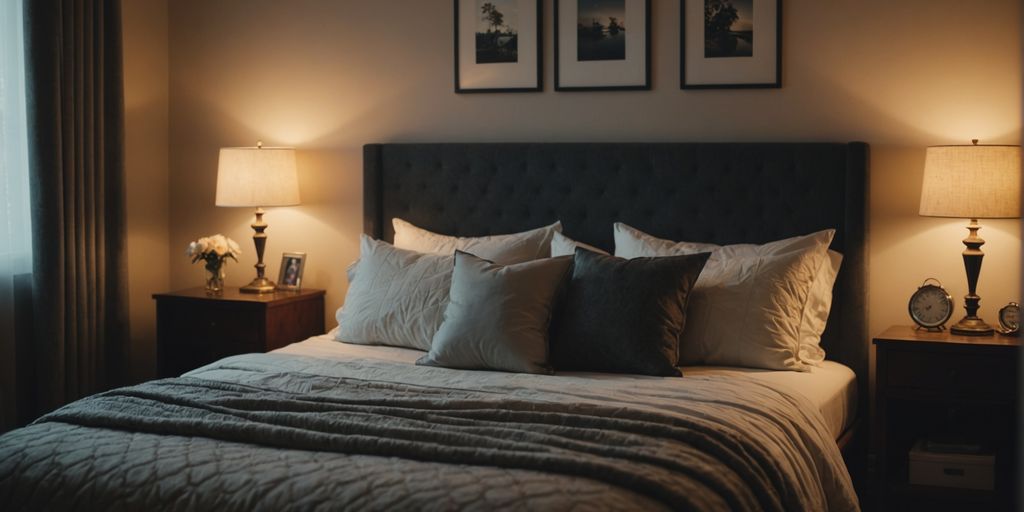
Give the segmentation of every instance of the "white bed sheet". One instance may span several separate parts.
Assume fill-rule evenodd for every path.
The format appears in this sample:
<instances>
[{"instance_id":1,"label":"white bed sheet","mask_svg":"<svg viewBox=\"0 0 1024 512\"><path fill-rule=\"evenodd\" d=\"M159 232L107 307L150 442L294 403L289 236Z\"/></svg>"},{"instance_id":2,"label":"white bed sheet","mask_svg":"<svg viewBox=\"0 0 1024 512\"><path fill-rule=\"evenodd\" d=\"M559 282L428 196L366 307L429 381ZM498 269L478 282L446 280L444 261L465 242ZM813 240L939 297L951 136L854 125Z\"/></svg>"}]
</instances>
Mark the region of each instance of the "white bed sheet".
<instances>
[{"instance_id":1,"label":"white bed sheet","mask_svg":"<svg viewBox=\"0 0 1024 512\"><path fill-rule=\"evenodd\" d=\"M825 361L821 367L814 367L808 372L780 371L730 367L692 366L682 368L684 376L716 376L745 375L773 388L800 394L818 407L831 434L837 440L856 417L857 403L857 389L855 373L849 368L835 361ZM327 334L310 338L304 341L289 345L272 352L330 359L369 359L412 364L425 353L417 350L393 347L356 345L334 341L333 331ZM630 381L632 376L612 374L588 374L589 378Z\"/></svg>"},{"instance_id":2,"label":"white bed sheet","mask_svg":"<svg viewBox=\"0 0 1024 512\"><path fill-rule=\"evenodd\" d=\"M857 389L856 376L850 368L837 362L825 360L820 367L813 367L807 372L765 370L729 367L683 367L684 376L707 375L715 374L725 376L739 374L747 375L775 388L786 388L802 395L818 407L830 432L837 441L856 418L857 410Z\"/></svg>"}]
</instances>

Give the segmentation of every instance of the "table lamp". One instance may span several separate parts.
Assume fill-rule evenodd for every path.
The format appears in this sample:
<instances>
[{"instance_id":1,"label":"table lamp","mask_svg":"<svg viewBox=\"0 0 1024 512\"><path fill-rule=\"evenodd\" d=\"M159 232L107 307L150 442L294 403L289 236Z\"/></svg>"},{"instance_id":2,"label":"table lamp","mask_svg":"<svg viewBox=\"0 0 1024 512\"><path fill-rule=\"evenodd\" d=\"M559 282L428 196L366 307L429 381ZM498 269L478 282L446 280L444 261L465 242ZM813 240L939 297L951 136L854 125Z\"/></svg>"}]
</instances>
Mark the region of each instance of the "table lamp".
<instances>
[{"instance_id":1,"label":"table lamp","mask_svg":"<svg viewBox=\"0 0 1024 512\"><path fill-rule=\"evenodd\" d=\"M264 211L262 207L296 205L300 203L294 148L272 147L263 147L259 141L256 147L220 148L215 204L224 207L256 207L254 223L250 226L256 231L253 237L258 261L256 265L257 276L252 282L240 289L244 293L269 293L275 290L276 284L265 277L265 266L263 259L267 236L265 232L268 225L263 221Z\"/></svg>"},{"instance_id":2,"label":"table lamp","mask_svg":"<svg viewBox=\"0 0 1024 512\"><path fill-rule=\"evenodd\" d=\"M951 328L951 333L963 335L991 335L995 330L977 316L980 300L976 288L984 254L981 248L985 241L978 236L979 218L1019 218L1021 209L1020 190L1021 157L1020 146L1004 145L979 145L976 138L971 145L932 146L927 148L919 214L923 216L970 218L968 226L969 234L963 241L966 247L963 256L968 285L968 293L965 297L966 316Z\"/></svg>"}]
</instances>

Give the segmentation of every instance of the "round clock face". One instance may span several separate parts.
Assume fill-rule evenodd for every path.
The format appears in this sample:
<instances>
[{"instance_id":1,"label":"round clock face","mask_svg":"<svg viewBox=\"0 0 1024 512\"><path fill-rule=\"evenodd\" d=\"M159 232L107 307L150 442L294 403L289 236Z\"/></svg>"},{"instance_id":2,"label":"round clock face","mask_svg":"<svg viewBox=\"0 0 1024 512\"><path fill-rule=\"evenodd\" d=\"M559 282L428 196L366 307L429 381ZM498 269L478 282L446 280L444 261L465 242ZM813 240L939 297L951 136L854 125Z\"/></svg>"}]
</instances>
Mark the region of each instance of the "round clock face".
<instances>
[{"instance_id":1,"label":"round clock face","mask_svg":"<svg viewBox=\"0 0 1024 512\"><path fill-rule=\"evenodd\" d=\"M1014 331L1019 330L1019 322L1020 306L1016 303L1011 303L999 310L999 321L1003 329Z\"/></svg>"},{"instance_id":2,"label":"round clock face","mask_svg":"<svg viewBox=\"0 0 1024 512\"><path fill-rule=\"evenodd\" d=\"M928 328L938 327L946 323L951 316L953 308L951 296L942 288L934 285L925 285L918 289L912 296L909 303L909 311L912 318L918 325Z\"/></svg>"}]
</instances>

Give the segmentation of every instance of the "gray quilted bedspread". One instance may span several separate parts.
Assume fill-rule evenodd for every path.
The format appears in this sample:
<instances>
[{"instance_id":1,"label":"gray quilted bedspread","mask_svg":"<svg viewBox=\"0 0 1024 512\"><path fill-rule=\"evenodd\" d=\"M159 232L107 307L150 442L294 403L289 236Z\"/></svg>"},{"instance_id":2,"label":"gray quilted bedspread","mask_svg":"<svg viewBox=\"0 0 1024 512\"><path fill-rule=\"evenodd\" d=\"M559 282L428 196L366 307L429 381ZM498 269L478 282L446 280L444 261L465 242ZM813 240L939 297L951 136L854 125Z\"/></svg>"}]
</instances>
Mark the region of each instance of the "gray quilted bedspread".
<instances>
[{"instance_id":1,"label":"gray quilted bedspread","mask_svg":"<svg viewBox=\"0 0 1024 512\"><path fill-rule=\"evenodd\" d=\"M187 376L118 389L74 402L0 438L0 500L5 509L220 510L348 509L367 510L426 509L516 509L837 510L856 509L856 500L829 436L824 446L814 446L815 433L774 410L784 403L798 410L800 402L765 388L751 394L768 398L767 404L749 400L702 397L698 381L689 406L666 409L658 381L638 380L628 393L638 405L623 405L609 386L608 398L597 397L607 382L567 377L561 392L553 379L527 389L490 372L453 372L370 361L319 361L314 358L271 354L234 357ZM791 410L792 418L807 418L803 411ZM488 374L481 380L459 374Z\"/></svg>"}]
</instances>

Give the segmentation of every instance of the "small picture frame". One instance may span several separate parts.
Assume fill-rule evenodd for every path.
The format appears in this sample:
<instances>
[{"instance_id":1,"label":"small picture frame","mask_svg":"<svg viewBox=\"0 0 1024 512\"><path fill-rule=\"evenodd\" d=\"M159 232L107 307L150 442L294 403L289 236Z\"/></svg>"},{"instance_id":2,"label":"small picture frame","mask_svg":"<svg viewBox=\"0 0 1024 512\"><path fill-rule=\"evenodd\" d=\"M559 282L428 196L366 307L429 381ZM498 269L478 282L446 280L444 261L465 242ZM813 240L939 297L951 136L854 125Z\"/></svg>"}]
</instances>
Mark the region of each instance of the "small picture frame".
<instances>
[{"instance_id":1,"label":"small picture frame","mask_svg":"<svg viewBox=\"0 0 1024 512\"><path fill-rule=\"evenodd\" d=\"M283 290L300 290L306 259L306 254L298 252L283 252L282 257L277 285L277 288Z\"/></svg>"},{"instance_id":2,"label":"small picture frame","mask_svg":"<svg viewBox=\"0 0 1024 512\"><path fill-rule=\"evenodd\" d=\"M764 88L780 88L782 79L782 0L681 0L680 34L680 81L682 89Z\"/></svg>"},{"instance_id":3,"label":"small picture frame","mask_svg":"<svg viewBox=\"0 0 1024 512\"><path fill-rule=\"evenodd\" d=\"M454 55L455 93L537 92L542 90L542 0L454 0Z\"/></svg>"},{"instance_id":4,"label":"small picture frame","mask_svg":"<svg viewBox=\"0 0 1024 512\"><path fill-rule=\"evenodd\" d=\"M650 0L553 0L554 28L555 91L649 90L651 82L651 14Z\"/></svg>"}]
</instances>

